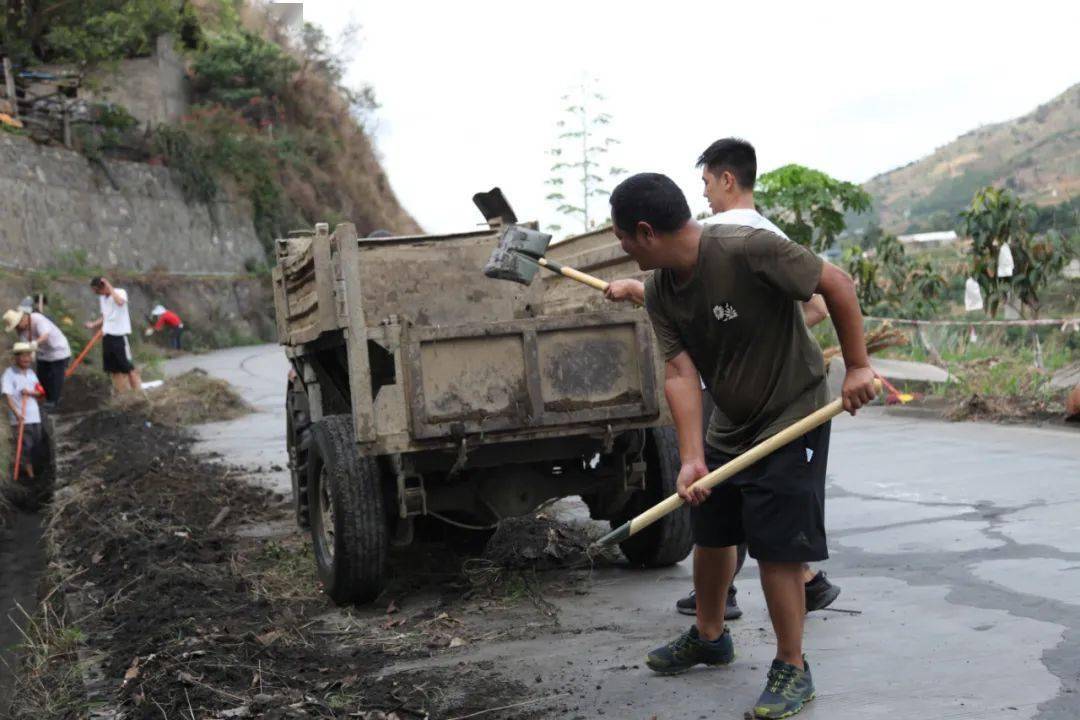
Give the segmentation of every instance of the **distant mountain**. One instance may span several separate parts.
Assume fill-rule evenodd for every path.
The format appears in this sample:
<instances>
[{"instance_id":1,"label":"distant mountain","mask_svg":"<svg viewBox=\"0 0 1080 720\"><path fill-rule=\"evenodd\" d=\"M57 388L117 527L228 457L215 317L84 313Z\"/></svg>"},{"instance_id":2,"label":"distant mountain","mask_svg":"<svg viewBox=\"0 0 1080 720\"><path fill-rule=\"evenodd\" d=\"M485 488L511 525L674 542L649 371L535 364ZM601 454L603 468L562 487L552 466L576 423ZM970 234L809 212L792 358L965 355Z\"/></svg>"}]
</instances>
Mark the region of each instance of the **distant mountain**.
<instances>
[{"instance_id":1,"label":"distant mountain","mask_svg":"<svg viewBox=\"0 0 1080 720\"><path fill-rule=\"evenodd\" d=\"M872 178L863 186L874 198L874 208L879 224L888 231L896 233L949 229L955 224L955 214L967 206L976 190L989 184L1009 187L1026 200L1044 206L1066 202L1080 195L1080 87L1080 82L1027 115L1008 121L976 128L923 158ZM873 216L864 215L853 223L853 227L865 226Z\"/></svg>"}]
</instances>

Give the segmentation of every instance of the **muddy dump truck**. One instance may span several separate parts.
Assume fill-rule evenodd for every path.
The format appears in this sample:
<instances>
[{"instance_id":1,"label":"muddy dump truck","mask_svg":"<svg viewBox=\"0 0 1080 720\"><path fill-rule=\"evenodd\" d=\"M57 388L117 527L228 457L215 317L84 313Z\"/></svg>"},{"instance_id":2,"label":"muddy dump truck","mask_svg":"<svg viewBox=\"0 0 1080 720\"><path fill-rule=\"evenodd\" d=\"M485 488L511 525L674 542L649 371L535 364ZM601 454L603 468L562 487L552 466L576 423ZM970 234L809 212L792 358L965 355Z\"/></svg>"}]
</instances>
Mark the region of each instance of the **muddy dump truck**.
<instances>
[{"instance_id":1,"label":"muddy dump truck","mask_svg":"<svg viewBox=\"0 0 1080 720\"><path fill-rule=\"evenodd\" d=\"M665 422L661 372L651 328L644 311L612 305L563 313L546 313L543 282L527 286L485 278L481 271L497 242L499 219L486 228L458 234L359 238L351 224L317 226L314 233L278 241L273 279L278 336L289 359L286 432L297 522L311 531L319 575L329 596L339 603L370 601L380 592L387 574L388 550L439 523L484 537L504 518L525 515L553 497L581 496L594 517L617 525L674 491L679 462L675 434ZM622 544L622 550L634 566L666 566L684 559L691 547L688 513L683 509Z\"/></svg>"}]
</instances>

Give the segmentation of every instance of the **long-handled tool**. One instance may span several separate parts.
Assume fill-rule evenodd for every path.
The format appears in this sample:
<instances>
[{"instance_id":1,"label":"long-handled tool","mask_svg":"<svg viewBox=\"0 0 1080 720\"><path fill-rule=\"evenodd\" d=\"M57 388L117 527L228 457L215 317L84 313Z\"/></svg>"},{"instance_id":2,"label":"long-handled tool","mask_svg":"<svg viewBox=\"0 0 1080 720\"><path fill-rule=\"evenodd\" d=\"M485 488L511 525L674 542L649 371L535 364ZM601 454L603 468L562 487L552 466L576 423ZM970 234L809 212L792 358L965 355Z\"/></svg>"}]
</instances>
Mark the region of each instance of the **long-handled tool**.
<instances>
[{"instance_id":1,"label":"long-handled tool","mask_svg":"<svg viewBox=\"0 0 1080 720\"><path fill-rule=\"evenodd\" d=\"M696 481L693 486L712 488L752 465L768 455L828 421L843 412L842 398L838 398L782 431L758 444L734 459ZM601 546L622 542L683 505L684 501L679 495L674 494L595 541L594 546ZM881 384L875 379L875 390L881 392Z\"/></svg>"},{"instance_id":2,"label":"long-handled tool","mask_svg":"<svg viewBox=\"0 0 1080 720\"><path fill-rule=\"evenodd\" d=\"M512 224L505 227L500 235L498 244L484 268L484 273L487 277L512 281L527 285L531 284L540 267L544 267L563 276L582 283L601 291L606 291L610 283L601 279L544 257L552 238L551 234Z\"/></svg>"},{"instance_id":3,"label":"long-handled tool","mask_svg":"<svg viewBox=\"0 0 1080 720\"><path fill-rule=\"evenodd\" d=\"M65 378L69 378L75 371L84 359L90 350L103 336L103 330L99 330L86 345L70 366L69 366L65 372Z\"/></svg>"},{"instance_id":4,"label":"long-handled tool","mask_svg":"<svg viewBox=\"0 0 1080 720\"><path fill-rule=\"evenodd\" d=\"M21 466L21 461L23 446L23 442L25 419L25 415L27 403L27 397L24 393L22 397L20 415L17 432L16 450L14 462L14 481L18 482Z\"/></svg>"},{"instance_id":5,"label":"long-handled tool","mask_svg":"<svg viewBox=\"0 0 1080 720\"><path fill-rule=\"evenodd\" d=\"M875 376L885 388L889 391L890 397L895 398L898 403L905 404L914 400L914 396L908 393L902 393L894 386L875 370L874 372Z\"/></svg>"}]
</instances>

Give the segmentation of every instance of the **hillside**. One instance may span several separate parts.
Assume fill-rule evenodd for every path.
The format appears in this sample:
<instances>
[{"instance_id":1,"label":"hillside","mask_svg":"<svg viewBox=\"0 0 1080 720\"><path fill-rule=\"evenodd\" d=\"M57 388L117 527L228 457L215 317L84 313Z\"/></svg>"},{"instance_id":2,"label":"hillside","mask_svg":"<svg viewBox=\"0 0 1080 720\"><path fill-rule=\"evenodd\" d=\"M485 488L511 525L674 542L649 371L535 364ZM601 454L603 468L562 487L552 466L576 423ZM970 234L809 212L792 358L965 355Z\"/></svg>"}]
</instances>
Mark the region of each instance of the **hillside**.
<instances>
[{"instance_id":1,"label":"hillside","mask_svg":"<svg viewBox=\"0 0 1080 720\"><path fill-rule=\"evenodd\" d=\"M1080 195L1080 84L1076 84L1060 95L1022 117L972 130L920 160L872 178L863 186L874 198L874 208L884 229L893 232L933 230L951 227L956 213L967 205L976 190L988 184L1005 185L1025 199L1039 205L1059 204Z\"/></svg>"},{"instance_id":2,"label":"hillside","mask_svg":"<svg viewBox=\"0 0 1080 720\"><path fill-rule=\"evenodd\" d=\"M225 197L249 201L255 234L269 252L274 239L318 222L353 221L362 235L378 229L402 233L418 232L419 227L397 200L365 126L378 106L373 88L345 84L347 38L335 40L317 26L292 21L258 0L191 0L181 3L170 0L103 0L90 3L63 3L41 12L31 3L19 4L0 18L0 48L13 69L13 94L0 82L0 111L17 115L17 124L0 124L1 131L28 136L37 143L75 150L99 167L112 158L167 167L190 204L210 206ZM74 119L67 126L57 119L64 114Z\"/></svg>"}]
</instances>

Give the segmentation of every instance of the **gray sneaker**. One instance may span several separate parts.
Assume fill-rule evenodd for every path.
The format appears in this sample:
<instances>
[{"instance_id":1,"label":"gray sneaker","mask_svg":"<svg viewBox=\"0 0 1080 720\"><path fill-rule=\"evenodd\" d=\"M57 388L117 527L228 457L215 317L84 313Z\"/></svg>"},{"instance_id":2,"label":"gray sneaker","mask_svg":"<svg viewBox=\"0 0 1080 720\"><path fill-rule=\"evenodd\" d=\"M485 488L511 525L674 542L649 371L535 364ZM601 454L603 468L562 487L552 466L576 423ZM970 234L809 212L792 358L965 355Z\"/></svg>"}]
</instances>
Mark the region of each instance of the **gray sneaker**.
<instances>
[{"instance_id":1,"label":"gray sneaker","mask_svg":"<svg viewBox=\"0 0 1080 720\"><path fill-rule=\"evenodd\" d=\"M754 717L772 720L779 720L796 714L802 710L806 703L815 698L815 691L809 667L804 655L803 662L805 669L801 669L777 659L774 660L768 673L766 686L754 707Z\"/></svg>"},{"instance_id":2,"label":"gray sneaker","mask_svg":"<svg viewBox=\"0 0 1080 720\"><path fill-rule=\"evenodd\" d=\"M734 585L730 585L726 600L724 620L735 620L740 618L743 614L743 612L737 603L736 597L737 591ZM697 607L695 590L691 590L690 594L686 597L679 599L676 603L677 611L681 614L692 616L696 616L696 611Z\"/></svg>"},{"instance_id":3,"label":"gray sneaker","mask_svg":"<svg viewBox=\"0 0 1080 720\"><path fill-rule=\"evenodd\" d=\"M696 625L692 625L689 629L673 641L649 653L646 659L647 666L655 672L664 675L673 675L682 673L699 664L714 666L728 664L734 660L735 655L733 643L729 630L725 628L721 636L716 641L708 641L700 638Z\"/></svg>"}]
</instances>

